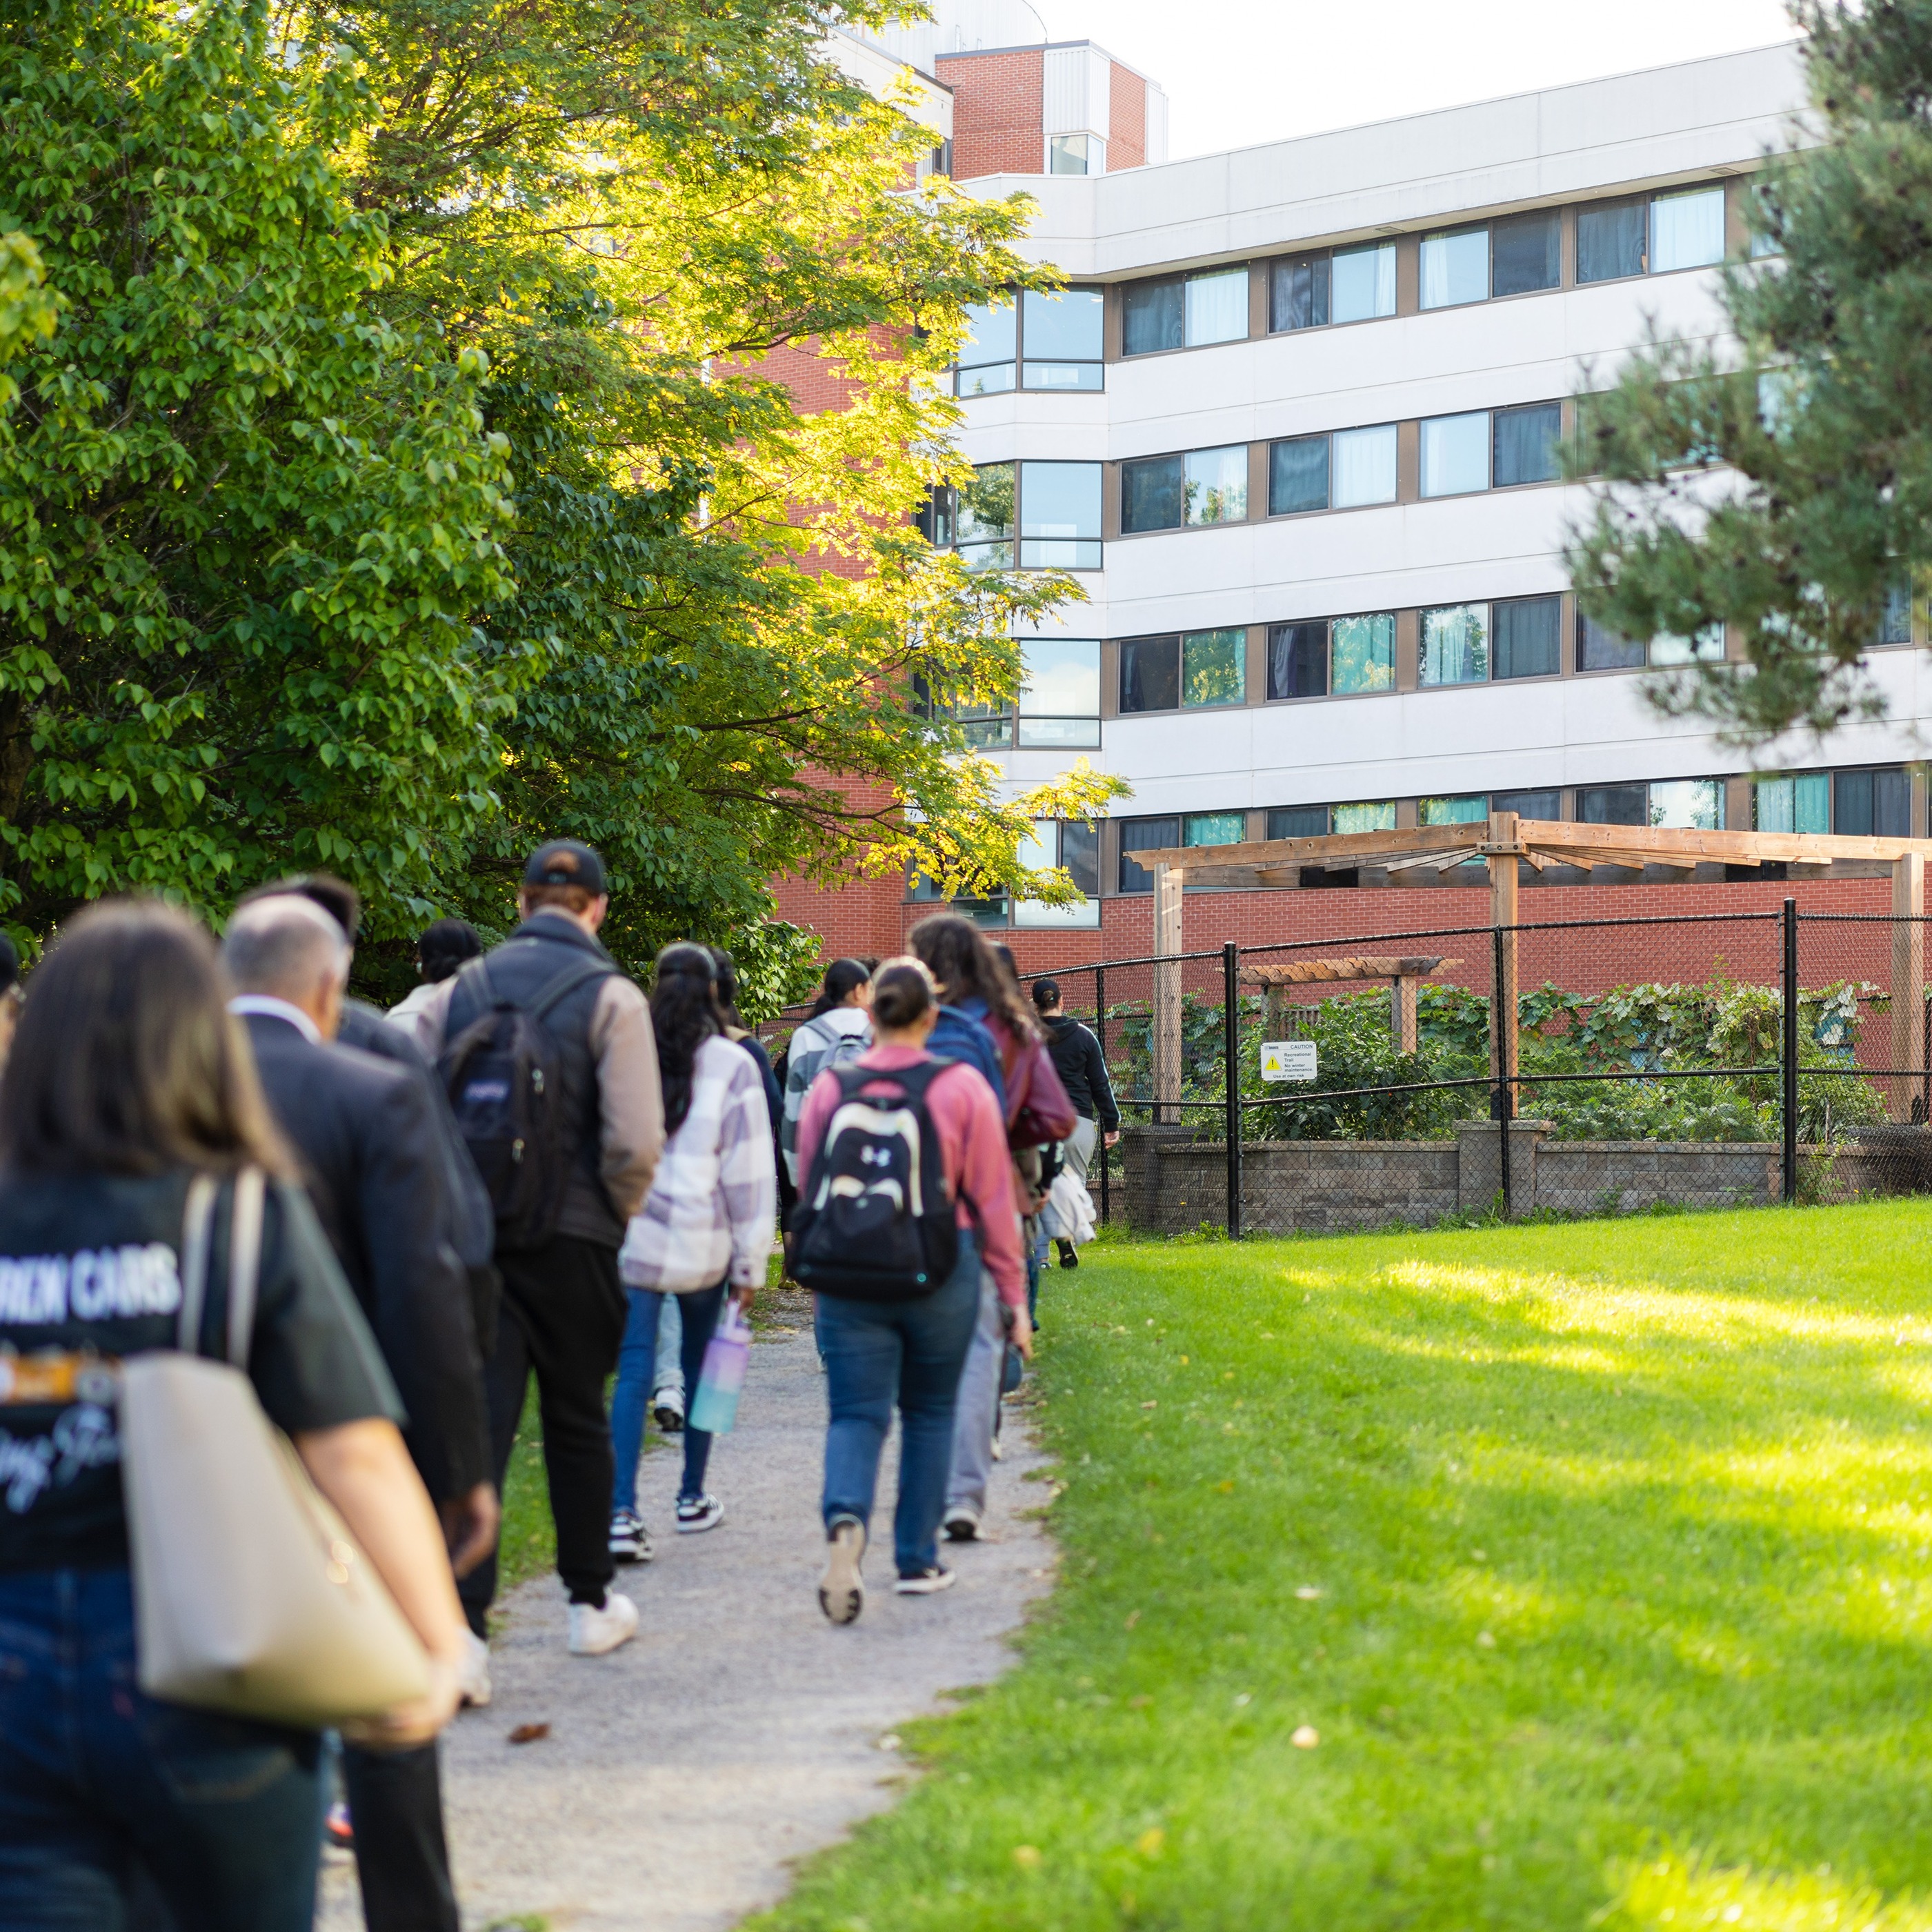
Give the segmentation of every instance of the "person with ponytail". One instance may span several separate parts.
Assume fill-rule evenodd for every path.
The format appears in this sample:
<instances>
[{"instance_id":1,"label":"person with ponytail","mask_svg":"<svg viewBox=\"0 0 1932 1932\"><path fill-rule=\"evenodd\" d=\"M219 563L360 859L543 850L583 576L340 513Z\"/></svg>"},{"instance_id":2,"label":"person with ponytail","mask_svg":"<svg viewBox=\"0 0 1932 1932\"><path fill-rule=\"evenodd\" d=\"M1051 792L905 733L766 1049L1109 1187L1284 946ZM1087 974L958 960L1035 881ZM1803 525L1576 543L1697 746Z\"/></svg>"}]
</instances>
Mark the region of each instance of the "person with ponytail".
<instances>
[{"instance_id":1,"label":"person with ponytail","mask_svg":"<svg viewBox=\"0 0 1932 1932\"><path fill-rule=\"evenodd\" d=\"M610 1548L620 1561L648 1560L651 1542L637 1510L636 1481L662 1302L666 1294L676 1295L682 1323L681 1354L687 1384L694 1387L728 1293L745 1308L764 1280L776 1220L776 1191L771 1132L763 1078L755 1060L728 1036L714 958L704 946L678 943L658 954L650 1004L662 1084L667 1139L646 1199L630 1223L618 1261L629 1304L610 1415L615 1463ZM688 1425L683 1431L684 1469L676 1509L680 1533L708 1531L723 1520L722 1504L705 1487L712 1436Z\"/></svg>"}]
</instances>

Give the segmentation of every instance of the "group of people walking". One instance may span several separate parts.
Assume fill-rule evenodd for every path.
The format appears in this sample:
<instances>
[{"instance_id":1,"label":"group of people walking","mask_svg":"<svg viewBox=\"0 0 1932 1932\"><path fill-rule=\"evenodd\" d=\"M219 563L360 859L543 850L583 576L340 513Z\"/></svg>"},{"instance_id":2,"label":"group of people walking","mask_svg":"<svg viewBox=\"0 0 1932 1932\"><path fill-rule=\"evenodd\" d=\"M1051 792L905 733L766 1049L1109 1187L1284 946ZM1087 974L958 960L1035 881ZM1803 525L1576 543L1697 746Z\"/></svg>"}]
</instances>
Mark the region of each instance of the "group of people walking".
<instances>
[{"instance_id":1,"label":"group of people walking","mask_svg":"<svg viewBox=\"0 0 1932 1932\"><path fill-rule=\"evenodd\" d=\"M657 1372L674 1351L691 1393L766 1280L780 1226L794 1278L813 1289L828 1397L820 1606L835 1624L859 1616L879 1460L896 1408L904 1432L893 1551L900 1592L929 1594L952 1581L938 1544L978 1534L1003 1388L1030 1349L1043 1242L1036 1220L1058 1163L1080 1172L1115 1118L1103 1064L1040 987L1030 1006L1010 966L965 920L927 920L902 959L832 964L816 1013L794 1032L779 1073L740 1019L730 955L692 944L664 950L646 996L598 941L609 892L597 853L560 840L531 855L512 934L490 951L462 922L440 920L422 936L419 987L386 1015L347 995L360 908L340 880L307 875L257 888L234 908L222 939L158 902L106 902L75 917L21 989L16 958L0 964L0 1924L289 1930L310 1922L322 1819L338 1773L371 1932L454 1932L460 1922L443 1833L436 1736L461 1702L490 1702L488 1630L503 1479L532 1381L572 1653L607 1654L639 1628L616 1570L654 1554L635 1492L646 1412L681 1420ZM169 1350L232 1364L328 1517L317 1562L338 1592L364 1564L420 1653L400 1704L357 1705L341 1658L293 1690L165 1600L154 1511L197 1508L122 1472L142 1364ZM724 1517L708 1484L713 1438L691 1410L674 1526L696 1534ZM218 1658L196 1692L156 1694L161 1631ZM300 1595L302 1578L238 1580L237 1595Z\"/></svg>"}]
</instances>

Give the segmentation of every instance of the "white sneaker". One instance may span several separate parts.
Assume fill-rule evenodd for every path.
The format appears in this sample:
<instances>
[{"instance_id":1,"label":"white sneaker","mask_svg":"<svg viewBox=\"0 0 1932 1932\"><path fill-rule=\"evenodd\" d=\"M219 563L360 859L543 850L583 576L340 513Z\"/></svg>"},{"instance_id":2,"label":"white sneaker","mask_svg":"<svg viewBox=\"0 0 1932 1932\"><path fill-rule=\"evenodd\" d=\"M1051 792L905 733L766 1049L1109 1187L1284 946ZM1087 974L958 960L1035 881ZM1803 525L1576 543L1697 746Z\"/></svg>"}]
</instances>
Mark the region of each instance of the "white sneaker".
<instances>
[{"instance_id":1,"label":"white sneaker","mask_svg":"<svg viewBox=\"0 0 1932 1932\"><path fill-rule=\"evenodd\" d=\"M492 1700L493 1688L490 1670L490 1653L487 1642L472 1631L464 1630L464 1658L459 1673L458 1684L460 1703L480 1708L488 1706Z\"/></svg>"},{"instance_id":2,"label":"white sneaker","mask_svg":"<svg viewBox=\"0 0 1932 1932\"><path fill-rule=\"evenodd\" d=\"M639 1625L639 1612L634 1601L621 1593L608 1590L603 1607L576 1603L570 1606L568 1649L572 1654L590 1656L604 1654L622 1646L634 1635Z\"/></svg>"},{"instance_id":3,"label":"white sneaker","mask_svg":"<svg viewBox=\"0 0 1932 1932\"><path fill-rule=\"evenodd\" d=\"M950 1540L956 1542L970 1542L979 1540L981 1518L979 1512L968 1504L960 1504L949 1508L945 1514L943 1526L945 1536Z\"/></svg>"},{"instance_id":4,"label":"white sneaker","mask_svg":"<svg viewBox=\"0 0 1932 1932\"><path fill-rule=\"evenodd\" d=\"M867 1540L864 1526L849 1517L836 1520L828 1534L828 1562L818 1592L821 1610L833 1624L848 1624L856 1619L863 1607L866 1592L860 1568Z\"/></svg>"}]
</instances>

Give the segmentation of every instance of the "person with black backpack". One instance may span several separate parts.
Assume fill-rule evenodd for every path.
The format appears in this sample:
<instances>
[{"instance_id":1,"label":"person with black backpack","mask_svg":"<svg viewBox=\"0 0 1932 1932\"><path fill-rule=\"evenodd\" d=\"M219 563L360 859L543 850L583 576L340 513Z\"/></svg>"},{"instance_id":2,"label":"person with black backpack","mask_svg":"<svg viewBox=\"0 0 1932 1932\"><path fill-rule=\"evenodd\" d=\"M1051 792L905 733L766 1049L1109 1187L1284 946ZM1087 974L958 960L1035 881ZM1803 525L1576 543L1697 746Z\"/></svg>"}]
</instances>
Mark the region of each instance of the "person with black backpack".
<instances>
[{"instance_id":1,"label":"person with black backpack","mask_svg":"<svg viewBox=\"0 0 1932 1932\"><path fill-rule=\"evenodd\" d=\"M504 944L440 984L417 1016L418 1037L434 1048L454 1115L494 1203L502 1299L494 1346L485 1367L496 1475L502 1484L532 1372L536 1378L560 1574L570 1595L569 1648L578 1654L602 1654L628 1640L638 1624L635 1604L609 1588L616 1573L607 1538L614 1462L603 1391L615 1367L628 1310L616 1261L628 1222L646 1196L663 1142L662 1102L652 1022L644 994L596 940L609 901L602 858L587 845L563 839L541 846L528 862L518 902L523 922ZM464 1579L460 1593L472 1629L483 1636L497 1573L494 1556Z\"/></svg>"},{"instance_id":2,"label":"person with black backpack","mask_svg":"<svg viewBox=\"0 0 1932 1932\"><path fill-rule=\"evenodd\" d=\"M938 1535L951 1461L956 1394L978 1312L982 1257L1013 1316L1013 1342L1029 1354L1031 1340L1004 1123L989 1084L974 1068L926 1052L940 1005L931 974L916 959L889 961L874 976L872 1021L878 1044L851 1064L822 1071L804 1102L796 1142L802 1185L789 1246L790 1273L817 1296L817 1336L826 1368L830 1406L823 1508L829 1551L818 1600L834 1624L854 1622L865 1600L862 1566L883 1446L896 1402L903 1432L894 1540L899 1594L923 1596L949 1587L953 1574L938 1562Z\"/></svg>"}]
</instances>

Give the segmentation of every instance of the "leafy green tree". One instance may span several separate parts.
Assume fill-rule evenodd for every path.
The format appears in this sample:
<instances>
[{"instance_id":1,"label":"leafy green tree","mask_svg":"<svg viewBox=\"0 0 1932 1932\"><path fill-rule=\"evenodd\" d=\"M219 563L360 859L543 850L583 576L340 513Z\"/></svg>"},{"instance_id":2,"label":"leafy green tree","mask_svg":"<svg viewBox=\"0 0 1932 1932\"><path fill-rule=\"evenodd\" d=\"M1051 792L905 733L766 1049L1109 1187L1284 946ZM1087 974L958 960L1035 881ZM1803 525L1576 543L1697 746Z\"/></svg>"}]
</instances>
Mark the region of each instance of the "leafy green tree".
<instances>
[{"instance_id":1,"label":"leafy green tree","mask_svg":"<svg viewBox=\"0 0 1932 1932\"><path fill-rule=\"evenodd\" d=\"M353 128L358 100L342 74L295 73L257 4L219 0L188 10L154 0L8 0L0 17L0 347L12 350L0 412L0 908L30 936L104 890L144 887L213 907L263 874L320 864L384 885L375 910L394 924L431 902L437 850L489 809L518 666L472 623L475 608L510 594L500 539L508 526L505 442L485 429L476 402L485 359L386 320L370 299L390 268L380 220L352 206L326 151Z\"/></svg>"},{"instance_id":2,"label":"leafy green tree","mask_svg":"<svg viewBox=\"0 0 1932 1932\"><path fill-rule=\"evenodd\" d=\"M1888 597L1923 594L1932 545L1932 0L1870 0L1855 8L1824 0L1792 0L1792 18L1802 29L1814 124L1809 144L1768 158L1751 199L1750 224L1762 246L1724 270L1719 305L1735 341L1697 344L1653 340L1634 356L1612 389L1588 399L1571 471L1604 478L1592 522L1577 534L1569 560L1584 609L1628 637L1685 636L1726 620L1740 630L1750 669L1706 664L1652 681L1651 698L1663 711L1712 718L1733 742L1759 744L1794 726L1821 732L1882 707L1862 661L1879 635Z\"/></svg>"}]
</instances>

